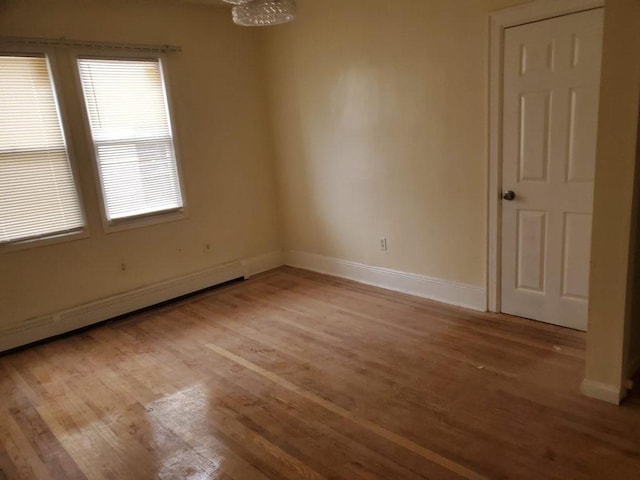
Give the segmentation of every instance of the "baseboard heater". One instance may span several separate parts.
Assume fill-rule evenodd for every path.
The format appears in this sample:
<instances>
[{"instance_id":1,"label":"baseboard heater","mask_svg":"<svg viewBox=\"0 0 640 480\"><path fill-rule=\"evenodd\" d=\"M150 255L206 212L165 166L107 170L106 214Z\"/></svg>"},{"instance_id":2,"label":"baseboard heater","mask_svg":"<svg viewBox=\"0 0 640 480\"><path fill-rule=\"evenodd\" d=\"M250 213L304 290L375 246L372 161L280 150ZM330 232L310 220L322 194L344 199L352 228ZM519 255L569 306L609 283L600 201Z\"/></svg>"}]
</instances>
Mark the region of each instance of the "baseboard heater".
<instances>
[{"instance_id":1,"label":"baseboard heater","mask_svg":"<svg viewBox=\"0 0 640 480\"><path fill-rule=\"evenodd\" d=\"M0 353L9 350L70 332L126 314L155 305L234 280L247 278L246 268L243 262L238 261L205 270L174 279L84 304L71 309L19 322L0 329Z\"/></svg>"}]
</instances>

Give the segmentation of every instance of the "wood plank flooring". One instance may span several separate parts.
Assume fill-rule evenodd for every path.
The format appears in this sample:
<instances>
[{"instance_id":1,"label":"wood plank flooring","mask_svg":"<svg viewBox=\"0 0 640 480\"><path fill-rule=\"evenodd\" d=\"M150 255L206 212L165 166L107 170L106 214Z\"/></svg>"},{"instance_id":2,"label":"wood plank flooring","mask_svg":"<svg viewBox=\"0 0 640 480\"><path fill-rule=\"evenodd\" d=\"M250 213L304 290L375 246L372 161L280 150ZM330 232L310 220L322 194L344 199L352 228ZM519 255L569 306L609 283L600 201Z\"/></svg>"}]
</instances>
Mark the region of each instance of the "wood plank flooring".
<instances>
[{"instance_id":1,"label":"wood plank flooring","mask_svg":"<svg viewBox=\"0 0 640 480\"><path fill-rule=\"evenodd\" d=\"M410 480L425 479L640 479L640 394L634 393L621 408L581 397L578 392L584 369L584 334L507 316L476 313L301 270L282 268L244 282L207 292L60 339L0 357L0 479L196 479L255 480L278 479Z\"/></svg>"}]
</instances>

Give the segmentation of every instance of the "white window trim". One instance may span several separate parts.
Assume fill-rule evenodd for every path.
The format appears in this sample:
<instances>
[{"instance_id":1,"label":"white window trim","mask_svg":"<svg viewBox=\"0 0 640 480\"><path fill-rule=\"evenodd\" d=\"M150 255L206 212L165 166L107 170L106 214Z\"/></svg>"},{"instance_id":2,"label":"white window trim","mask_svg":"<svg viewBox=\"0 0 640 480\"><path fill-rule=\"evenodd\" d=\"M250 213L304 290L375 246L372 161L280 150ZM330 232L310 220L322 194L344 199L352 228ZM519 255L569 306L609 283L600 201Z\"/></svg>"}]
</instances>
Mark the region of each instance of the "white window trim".
<instances>
[{"instance_id":1,"label":"white window trim","mask_svg":"<svg viewBox=\"0 0 640 480\"><path fill-rule=\"evenodd\" d=\"M167 56L163 53L154 53L131 51L110 50L105 48L97 49L73 48L69 52L75 82L76 97L81 111L87 146L90 151L92 171L97 194L102 225L105 233L111 233L140 228L148 226L189 219L188 205L181 159L181 154L176 131L171 90L169 84L167 64ZM182 207L178 209L160 212L156 212L128 218L113 220L108 220L103 189L101 184L95 144L93 140L89 119L84 97L78 63L78 58L89 58L113 60L159 60L162 75L164 92L166 97L168 113L182 202Z\"/></svg>"},{"instance_id":2,"label":"white window trim","mask_svg":"<svg viewBox=\"0 0 640 480\"><path fill-rule=\"evenodd\" d=\"M83 222L83 226L76 231L54 233L43 237L12 241L5 243L0 243L0 253L15 251L64 243L90 237L83 192L78 169L72 135L68 120L67 102L62 93L60 83L61 74L58 65L59 50L54 47L40 46L13 46L0 49L0 54L21 56L30 55L45 55L49 64L52 85L57 105L71 171Z\"/></svg>"}]
</instances>

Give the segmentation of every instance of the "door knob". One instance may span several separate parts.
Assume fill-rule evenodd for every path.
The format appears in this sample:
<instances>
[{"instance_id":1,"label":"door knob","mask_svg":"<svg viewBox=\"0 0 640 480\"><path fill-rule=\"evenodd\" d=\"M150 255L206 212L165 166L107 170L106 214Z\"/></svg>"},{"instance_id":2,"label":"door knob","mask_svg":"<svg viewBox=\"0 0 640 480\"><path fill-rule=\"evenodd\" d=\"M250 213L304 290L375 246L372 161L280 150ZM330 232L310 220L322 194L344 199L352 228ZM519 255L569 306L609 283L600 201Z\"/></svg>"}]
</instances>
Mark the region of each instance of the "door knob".
<instances>
[{"instance_id":1,"label":"door knob","mask_svg":"<svg viewBox=\"0 0 640 480\"><path fill-rule=\"evenodd\" d=\"M503 196L503 199L509 201L513 201L516 197L516 193L510 190L508 191L506 191Z\"/></svg>"}]
</instances>

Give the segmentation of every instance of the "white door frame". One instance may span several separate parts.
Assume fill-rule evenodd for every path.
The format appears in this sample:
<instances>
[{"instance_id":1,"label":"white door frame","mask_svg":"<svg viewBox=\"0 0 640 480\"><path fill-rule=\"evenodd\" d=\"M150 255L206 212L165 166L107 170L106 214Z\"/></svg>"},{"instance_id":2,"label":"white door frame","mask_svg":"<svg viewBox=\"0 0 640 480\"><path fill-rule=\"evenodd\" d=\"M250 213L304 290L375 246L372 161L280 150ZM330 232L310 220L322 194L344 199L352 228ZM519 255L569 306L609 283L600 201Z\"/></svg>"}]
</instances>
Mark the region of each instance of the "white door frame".
<instances>
[{"instance_id":1,"label":"white door frame","mask_svg":"<svg viewBox=\"0 0 640 480\"><path fill-rule=\"evenodd\" d=\"M502 144L503 72L504 41L505 29L524 24L593 9L604 7L604 0L536 0L529 3L490 14L489 79L488 101L489 105L489 159L488 206L488 278L487 299L489 312L501 312L501 240Z\"/></svg>"}]
</instances>

